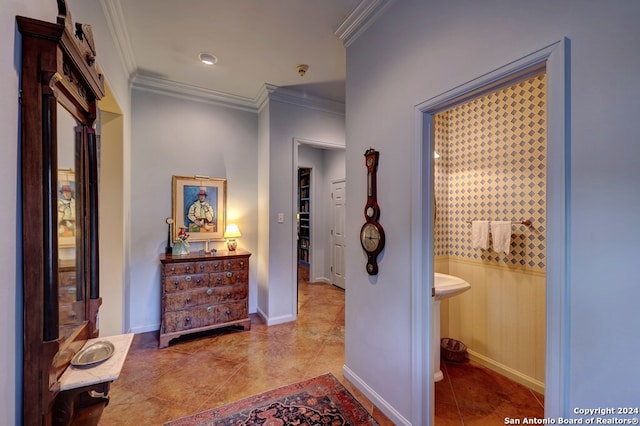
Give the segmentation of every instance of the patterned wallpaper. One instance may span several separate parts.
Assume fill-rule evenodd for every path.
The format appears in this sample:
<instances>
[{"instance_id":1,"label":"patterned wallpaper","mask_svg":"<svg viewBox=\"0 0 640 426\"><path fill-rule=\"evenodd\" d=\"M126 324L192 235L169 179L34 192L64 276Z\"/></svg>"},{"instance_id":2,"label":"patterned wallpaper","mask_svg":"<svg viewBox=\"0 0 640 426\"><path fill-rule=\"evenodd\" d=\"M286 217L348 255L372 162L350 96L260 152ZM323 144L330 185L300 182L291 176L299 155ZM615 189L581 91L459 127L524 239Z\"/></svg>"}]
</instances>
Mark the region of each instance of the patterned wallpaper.
<instances>
[{"instance_id":1,"label":"patterned wallpaper","mask_svg":"<svg viewBox=\"0 0 640 426\"><path fill-rule=\"evenodd\" d=\"M435 150L440 156L435 162L435 191L437 211L434 240L436 256L451 256L484 261L497 265L518 265L539 270L545 270L546 164L546 75L541 73L454 107L435 116ZM510 254L499 254L492 250L473 249L471 245L471 224L466 222L473 220L531 220L533 226L516 225L512 227Z\"/></svg>"}]
</instances>

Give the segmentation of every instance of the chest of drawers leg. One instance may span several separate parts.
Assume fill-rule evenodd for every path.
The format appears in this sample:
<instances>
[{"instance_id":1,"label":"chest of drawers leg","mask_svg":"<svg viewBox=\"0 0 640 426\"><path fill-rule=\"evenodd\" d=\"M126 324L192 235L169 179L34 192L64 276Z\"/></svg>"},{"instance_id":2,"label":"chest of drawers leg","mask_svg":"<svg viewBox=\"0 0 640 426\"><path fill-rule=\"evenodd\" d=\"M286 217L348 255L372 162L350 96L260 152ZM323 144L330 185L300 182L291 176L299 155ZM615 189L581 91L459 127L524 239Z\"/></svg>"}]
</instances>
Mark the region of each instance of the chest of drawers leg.
<instances>
[{"instance_id":1,"label":"chest of drawers leg","mask_svg":"<svg viewBox=\"0 0 640 426\"><path fill-rule=\"evenodd\" d=\"M168 347L170 340L189 334L229 326L241 326L245 331L251 328L248 309L249 261L250 252L230 252L229 253L204 256L197 255L177 256L165 255L161 256L161 311L160 348Z\"/></svg>"}]
</instances>

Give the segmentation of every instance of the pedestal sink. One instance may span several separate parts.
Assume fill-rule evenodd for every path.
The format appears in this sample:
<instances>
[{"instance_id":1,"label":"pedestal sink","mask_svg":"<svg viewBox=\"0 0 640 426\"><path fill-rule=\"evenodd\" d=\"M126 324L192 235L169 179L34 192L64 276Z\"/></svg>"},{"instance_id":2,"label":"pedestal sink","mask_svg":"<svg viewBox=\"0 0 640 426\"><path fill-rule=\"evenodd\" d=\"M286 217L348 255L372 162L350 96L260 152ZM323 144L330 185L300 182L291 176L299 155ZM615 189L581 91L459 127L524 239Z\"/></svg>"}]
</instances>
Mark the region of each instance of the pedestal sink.
<instances>
[{"instance_id":1,"label":"pedestal sink","mask_svg":"<svg viewBox=\"0 0 640 426\"><path fill-rule=\"evenodd\" d=\"M470 289L471 285L464 280L458 277L450 275L438 273L434 273L434 281L435 295L432 314L433 312L433 343L434 375L434 381L439 381L443 379L443 374L440 368L440 301L443 299L453 297Z\"/></svg>"}]
</instances>

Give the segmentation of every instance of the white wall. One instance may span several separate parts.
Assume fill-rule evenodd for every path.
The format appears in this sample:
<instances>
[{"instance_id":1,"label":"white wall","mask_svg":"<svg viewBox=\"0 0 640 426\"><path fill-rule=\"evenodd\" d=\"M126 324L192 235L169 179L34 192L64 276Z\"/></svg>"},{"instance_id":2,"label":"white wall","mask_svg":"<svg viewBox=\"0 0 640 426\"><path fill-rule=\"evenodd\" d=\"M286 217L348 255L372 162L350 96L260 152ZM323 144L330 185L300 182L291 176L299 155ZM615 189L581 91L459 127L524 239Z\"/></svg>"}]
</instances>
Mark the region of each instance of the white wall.
<instances>
[{"instance_id":1,"label":"white wall","mask_svg":"<svg viewBox=\"0 0 640 426\"><path fill-rule=\"evenodd\" d=\"M164 252L167 236L166 217L172 216L172 175L189 176L200 175L227 179L227 220L238 224L243 236L238 239L238 246L255 254L250 259L250 287L249 310L255 311L257 296L256 264L258 237L258 158L258 118L255 113L153 93L134 88L132 99L133 111L132 148L131 249L131 304L130 308L131 330L135 332L158 330L160 322L160 271L159 256ZM192 252L204 247L203 243L193 242L191 246ZM225 242L213 242L215 248L225 249Z\"/></svg>"},{"instance_id":2,"label":"white wall","mask_svg":"<svg viewBox=\"0 0 640 426\"><path fill-rule=\"evenodd\" d=\"M640 344L637 302L640 297L636 269L640 231L635 222L640 205L640 168L635 164L640 155L635 122L640 106L640 87L637 81L640 57L635 53L640 42L640 4L636 2L581 0L528 2L504 0L468 1L408 0L394 3L377 23L347 49L347 186L350 202L347 208L347 263L346 365L401 416L411 420L410 391L410 278L411 262L406 247L411 235L409 179L414 125L414 106L564 38L569 38L569 139L568 242L567 296L568 336L566 403L562 414L570 416L574 407L596 407L636 405L640 389L640 369L634 367ZM370 145L381 151L378 184L379 199L387 240L378 278L370 279L364 269L364 256L357 240L366 195L362 154Z\"/></svg>"},{"instance_id":3,"label":"white wall","mask_svg":"<svg viewBox=\"0 0 640 426\"><path fill-rule=\"evenodd\" d=\"M331 189L331 181L335 180L344 179L346 175L346 163L345 150L341 149L340 150L334 149L324 149L326 171L328 188Z\"/></svg>"}]
</instances>

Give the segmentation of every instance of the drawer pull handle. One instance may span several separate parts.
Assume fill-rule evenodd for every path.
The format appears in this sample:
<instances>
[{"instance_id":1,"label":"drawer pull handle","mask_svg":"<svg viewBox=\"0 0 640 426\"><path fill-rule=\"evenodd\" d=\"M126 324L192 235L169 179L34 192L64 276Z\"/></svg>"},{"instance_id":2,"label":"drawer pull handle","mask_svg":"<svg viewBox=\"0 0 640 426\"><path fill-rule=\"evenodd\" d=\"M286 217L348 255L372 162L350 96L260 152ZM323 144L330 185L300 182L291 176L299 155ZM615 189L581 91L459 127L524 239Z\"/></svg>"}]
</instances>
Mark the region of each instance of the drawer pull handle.
<instances>
[{"instance_id":1,"label":"drawer pull handle","mask_svg":"<svg viewBox=\"0 0 640 426\"><path fill-rule=\"evenodd\" d=\"M240 266L243 267L244 267L244 261L240 261Z\"/></svg>"},{"instance_id":2,"label":"drawer pull handle","mask_svg":"<svg viewBox=\"0 0 640 426\"><path fill-rule=\"evenodd\" d=\"M76 312L72 311L71 311L69 315L72 318L76 318L77 314Z\"/></svg>"},{"instance_id":3,"label":"drawer pull handle","mask_svg":"<svg viewBox=\"0 0 640 426\"><path fill-rule=\"evenodd\" d=\"M232 262L228 262L227 265L227 269L230 269L232 264L230 263Z\"/></svg>"},{"instance_id":4,"label":"drawer pull handle","mask_svg":"<svg viewBox=\"0 0 640 426\"><path fill-rule=\"evenodd\" d=\"M189 271L191 268L190 264L189 266L188 264L185 268L186 271Z\"/></svg>"},{"instance_id":5,"label":"drawer pull handle","mask_svg":"<svg viewBox=\"0 0 640 426\"><path fill-rule=\"evenodd\" d=\"M204 270L204 265L202 264L201 263L200 268L201 271Z\"/></svg>"},{"instance_id":6,"label":"drawer pull handle","mask_svg":"<svg viewBox=\"0 0 640 426\"><path fill-rule=\"evenodd\" d=\"M231 298L232 294L231 292L227 292L226 294L226 298Z\"/></svg>"},{"instance_id":7,"label":"drawer pull handle","mask_svg":"<svg viewBox=\"0 0 640 426\"><path fill-rule=\"evenodd\" d=\"M190 303L191 301L191 297L187 297L186 299L186 303Z\"/></svg>"},{"instance_id":8,"label":"drawer pull handle","mask_svg":"<svg viewBox=\"0 0 640 426\"><path fill-rule=\"evenodd\" d=\"M185 324L189 324L191 320L191 319L190 317L186 317L185 320Z\"/></svg>"},{"instance_id":9,"label":"drawer pull handle","mask_svg":"<svg viewBox=\"0 0 640 426\"><path fill-rule=\"evenodd\" d=\"M179 286L179 281L174 281L174 286L177 287Z\"/></svg>"},{"instance_id":10,"label":"drawer pull handle","mask_svg":"<svg viewBox=\"0 0 640 426\"><path fill-rule=\"evenodd\" d=\"M197 279L196 282L196 284L201 284L202 280L203 279Z\"/></svg>"},{"instance_id":11,"label":"drawer pull handle","mask_svg":"<svg viewBox=\"0 0 640 426\"><path fill-rule=\"evenodd\" d=\"M230 278L233 276L233 273L231 272L227 272L226 275L229 279Z\"/></svg>"},{"instance_id":12,"label":"drawer pull handle","mask_svg":"<svg viewBox=\"0 0 640 426\"><path fill-rule=\"evenodd\" d=\"M208 290L207 288L207 292L206 290L207 295L212 295L213 293L213 289L209 288Z\"/></svg>"},{"instance_id":13,"label":"drawer pull handle","mask_svg":"<svg viewBox=\"0 0 640 426\"><path fill-rule=\"evenodd\" d=\"M172 272L175 271L175 267L171 267L170 269Z\"/></svg>"},{"instance_id":14,"label":"drawer pull handle","mask_svg":"<svg viewBox=\"0 0 640 426\"><path fill-rule=\"evenodd\" d=\"M207 312L210 313L214 310L213 309L211 306L208 306L206 309Z\"/></svg>"},{"instance_id":15,"label":"drawer pull handle","mask_svg":"<svg viewBox=\"0 0 640 426\"><path fill-rule=\"evenodd\" d=\"M231 310L229 309L227 309L226 313L225 311L226 316L230 316L231 314Z\"/></svg>"},{"instance_id":16,"label":"drawer pull handle","mask_svg":"<svg viewBox=\"0 0 640 426\"><path fill-rule=\"evenodd\" d=\"M222 278L218 276L217 278L217 282L220 283L222 280Z\"/></svg>"},{"instance_id":17,"label":"drawer pull handle","mask_svg":"<svg viewBox=\"0 0 640 426\"><path fill-rule=\"evenodd\" d=\"M185 279L186 282L191 282L192 278L191 276L186 276Z\"/></svg>"},{"instance_id":18,"label":"drawer pull handle","mask_svg":"<svg viewBox=\"0 0 640 426\"><path fill-rule=\"evenodd\" d=\"M92 390L88 392L88 393L91 398L98 399L109 399L109 396L106 395L106 392L98 392L94 390Z\"/></svg>"},{"instance_id":19,"label":"drawer pull handle","mask_svg":"<svg viewBox=\"0 0 640 426\"><path fill-rule=\"evenodd\" d=\"M214 270L217 270L215 271L219 270L219 263L216 263L214 266Z\"/></svg>"}]
</instances>

